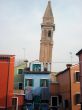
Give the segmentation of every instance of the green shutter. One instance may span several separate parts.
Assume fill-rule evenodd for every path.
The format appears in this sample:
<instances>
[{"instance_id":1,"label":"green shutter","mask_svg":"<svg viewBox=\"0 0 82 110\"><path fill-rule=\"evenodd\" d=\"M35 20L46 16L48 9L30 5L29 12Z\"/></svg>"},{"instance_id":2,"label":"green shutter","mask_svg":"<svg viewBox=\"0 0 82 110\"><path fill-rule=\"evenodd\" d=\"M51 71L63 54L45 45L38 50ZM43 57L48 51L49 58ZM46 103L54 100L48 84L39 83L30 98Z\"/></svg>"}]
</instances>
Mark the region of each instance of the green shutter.
<instances>
[{"instance_id":1,"label":"green shutter","mask_svg":"<svg viewBox=\"0 0 82 110\"><path fill-rule=\"evenodd\" d=\"M27 87L27 79L25 79L25 87Z\"/></svg>"},{"instance_id":2,"label":"green shutter","mask_svg":"<svg viewBox=\"0 0 82 110\"><path fill-rule=\"evenodd\" d=\"M44 81L44 79L40 79L40 87L43 87Z\"/></svg>"},{"instance_id":3,"label":"green shutter","mask_svg":"<svg viewBox=\"0 0 82 110\"><path fill-rule=\"evenodd\" d=\"M32 79L32 88L34 85L34 79Z\"/></svg>"},{"instance_id":4,"label":"green shutter","mask_svg":"<svg viewBox=\"0 0 82 110\"><path fill-rule=\"evenodd\" d=\"M46 83L47 88L49 85L49 80L47 78Z\"/></svg>"},{"instance_id":5,"label":"green shutter","mask_svg":"<svg viewBox=\"0 0 82 110\"><path fill-rule=\"evenodd\" d=\"M42 80L40 78L40 88L42 85Z\"/></svg>"}]
</instances>

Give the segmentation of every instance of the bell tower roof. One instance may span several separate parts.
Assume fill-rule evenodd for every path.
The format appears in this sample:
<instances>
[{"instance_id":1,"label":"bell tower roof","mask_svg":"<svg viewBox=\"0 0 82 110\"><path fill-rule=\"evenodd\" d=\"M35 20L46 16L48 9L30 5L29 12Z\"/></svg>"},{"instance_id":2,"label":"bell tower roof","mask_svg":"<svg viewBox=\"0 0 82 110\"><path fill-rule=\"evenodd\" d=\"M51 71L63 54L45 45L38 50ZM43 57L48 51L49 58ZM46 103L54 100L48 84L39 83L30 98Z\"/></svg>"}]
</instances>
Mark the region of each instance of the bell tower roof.
<instances>
[{"instance_id":1,"label":"bell tower roof","mask_svg":"<svg viewBox=\"0 0 82 110\"><path fill-rule=\"evenodd\" d=\"M51 1L49 0L48 3L48 4L45 11L43 18L43 24L49 23L50 24L54 24L54 19L52 10L51 5Z\"/></svg>"},{"instance_id":2,"label":"bell tower roof","mask_svg":"<svg viewBox=\"0 0 82 110\"><path fill-rule=\"evenodd\" d=\"M48 4L43 17L49 17L47 18L52 17L53 17L53 15L51 5L51 1L49 0L48 3Z\"/></svg>"}]
</instances>

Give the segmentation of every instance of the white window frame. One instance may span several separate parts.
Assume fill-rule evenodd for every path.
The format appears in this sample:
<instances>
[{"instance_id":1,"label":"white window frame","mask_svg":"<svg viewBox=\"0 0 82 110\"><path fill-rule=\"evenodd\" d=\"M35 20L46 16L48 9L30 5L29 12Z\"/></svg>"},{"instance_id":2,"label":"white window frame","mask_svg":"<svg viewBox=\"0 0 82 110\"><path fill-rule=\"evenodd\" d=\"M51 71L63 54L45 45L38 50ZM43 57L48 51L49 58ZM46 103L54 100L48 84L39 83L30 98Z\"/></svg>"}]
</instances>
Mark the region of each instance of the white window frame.
<instances>
[{"instance_id":1,"label":"white window frame","mask_svg":"<svg viewBox=\"0 0 82 110\"><path fill-rule=\"evenodd\" d=\"M80 94L80 92L76 92L75 95ZM80 104L75 104L78 105L82 105Z\"/></svg>"},{"instance_id":2,"label":"white window frame","mask_svg":"<svg viewBox=\"0 0 82 110\"><path fill-rule=\"evenodd\" d=\"M12 99L15 98L17 99L17 103L16 110L18 110L18 97L12 97Z\"/></svg>"},{"instance_id":3,"label":"white window frame","mask_svg":"<svg viewBox=\"0 0 82 110\"><path fill-rule=\"evenodd\" d=\"M57 106L59 106L59 101L58 103L59 97L57 96L51 96L51 105L53 108L52 103L52 97L57 97ZM56 107L55 105L54 107Z\"/></svg>"},{"instance_id":4,"label":"white window frame","mask_svg":"<svg viewBox=\"0 0 82 110\"><path fill-rule=\"evenodd\" d=\"M32 64L32 70L35 72L41 72L41 64ZM40 70L36 68L37 69L33 70L33 65L40 65Z\"/></svg>"},{"instance_id":5,"label":"white window frame","mask_svg":"<svg viewBox=\"0 0 82 110\"><path fill-rule=\"evenodd\" d=\"M79 72L80 74L80 71L75 71L74 75L74 79L75 83L80 83L80 81L76 81L76 73Z\"/></svg>"}]
</instances>

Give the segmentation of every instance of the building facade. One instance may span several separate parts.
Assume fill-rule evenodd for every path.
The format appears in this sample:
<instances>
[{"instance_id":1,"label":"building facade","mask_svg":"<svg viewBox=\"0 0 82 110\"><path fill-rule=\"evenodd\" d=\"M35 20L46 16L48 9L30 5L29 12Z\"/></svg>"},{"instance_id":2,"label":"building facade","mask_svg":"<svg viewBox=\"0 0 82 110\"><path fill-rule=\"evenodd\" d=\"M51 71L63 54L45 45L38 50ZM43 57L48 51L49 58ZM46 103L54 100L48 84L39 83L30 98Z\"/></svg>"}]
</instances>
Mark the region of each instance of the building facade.
<instances>
[{"instance_id":1,"label":"building facade","mask_svg":"<svg viewBox=\"0 0 82 110\"><path fill-rule=\"evenodd\" d=\"M35 62L31 62L30 65L30 69L29 71L27 70L24 71L24 86L25 94L26 106L27 106L29 110L29 106L32 108L31 110L33 109L35 110L38 109L42 109L40 108L46 106L47 109L48 107L50 96L50 89L49 91L50 83L50 64L46 65L48 66L46 68L43 63L38 61L33 61ZM29 104L30 102L30 106Z\"/></svg>"},{"instance_id":2,"label":"building facade","mask_svg":"<svg viewBox=\"0 0 82 110\"><path fill-rule=\"evenodd\" d=\"M23 90L24 88L24 76L23 71L27 66L27 62L22 62L22 63L16 66L15 66L14 79L14 89L17 90Z\"/></svg>"},{"instance_id":3,"label":"building facade","mask_svg":"<svg viewBox=\"0 0 82 110\"><path fill-rule=\"evenodd\" d=\"M12 105L12 101L13 93L14 92L13 88L14 82L13 84L14 80L14 59L15 59L14 55L0 55L0 110L5 110L6 109L11 110Z\"/></svg>"},{"instance_id":4,"label":"building facade","mask_svg":"<svg viewBox=\"0 0 82 110\"><path fill-rule=\"evenodd\" d=\"M80 78L79 65L73 65L75 66L67 65L67 69L66 69L58 74L55 76L57 76L57 80L59 84L58 87L58 92L57 93L59 97L60 109L61 110L65 110L63 109L68 110L81 110L80 101Z\"/></svg>"},{"instance_id":5,"label":"building facade","mask_svg":"<svg viewBox=\"0 0 82 110\"><path fill-rule=\"evenodd\" d=\"M25 97L24 91L20 90L16 91L18 90L14 91L12 99L12 109L10 110L23 110L24 101L24 97Z\"/></svg>"},{"instance_id":6,"label":"building facade","mask_svg":"<svg viewBox=\"0 0 82 110\"><path fill-rule=\"evenodd\" d=\"M79 57L79 61L80 71L80 86L81 98L80 102L81 104L81 110L82 108L82 48L76 55L80 56Z\"/></svg>"}]
</instances>

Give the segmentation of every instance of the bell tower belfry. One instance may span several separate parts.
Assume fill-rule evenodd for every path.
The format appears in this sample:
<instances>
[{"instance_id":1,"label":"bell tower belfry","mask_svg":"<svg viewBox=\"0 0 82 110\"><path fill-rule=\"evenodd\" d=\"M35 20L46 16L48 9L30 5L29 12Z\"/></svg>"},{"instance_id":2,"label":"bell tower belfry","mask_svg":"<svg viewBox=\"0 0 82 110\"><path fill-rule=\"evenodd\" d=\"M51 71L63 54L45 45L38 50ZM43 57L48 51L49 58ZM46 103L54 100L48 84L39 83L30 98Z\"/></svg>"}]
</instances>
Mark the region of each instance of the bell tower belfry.
<instances>
[{"instance_id":1,"label":"bell tower belfry","mask_svg":"<svg viewBox=\"0 0 82 110\"><path fill-rule=\"evenodd\" d=\"M51 1L48 1L48 4L43 17L43 21L41 25L42 33L41 34L40 47L40 51L39 60L42 62L47 63L51 63L52 59L52 55L53 41L53 31L55 31L54 19L51 6Z\"/></svg>"}]
</instances>

